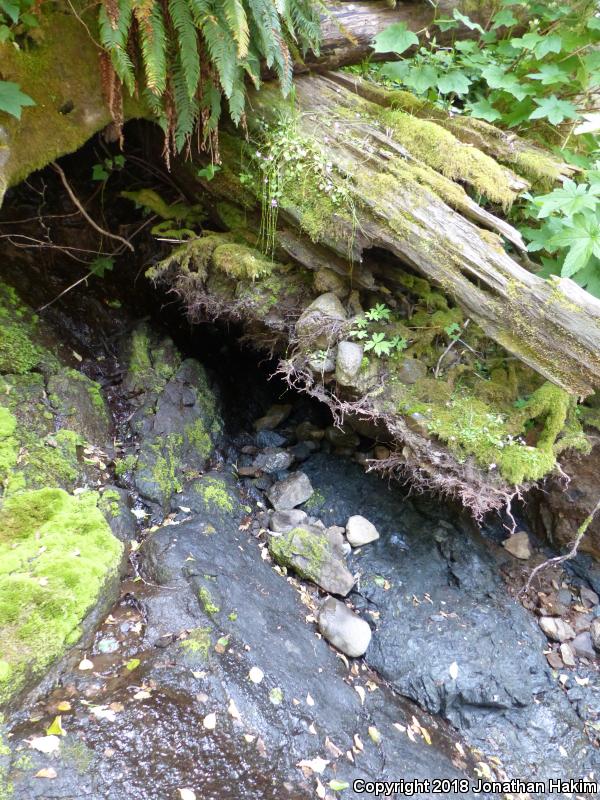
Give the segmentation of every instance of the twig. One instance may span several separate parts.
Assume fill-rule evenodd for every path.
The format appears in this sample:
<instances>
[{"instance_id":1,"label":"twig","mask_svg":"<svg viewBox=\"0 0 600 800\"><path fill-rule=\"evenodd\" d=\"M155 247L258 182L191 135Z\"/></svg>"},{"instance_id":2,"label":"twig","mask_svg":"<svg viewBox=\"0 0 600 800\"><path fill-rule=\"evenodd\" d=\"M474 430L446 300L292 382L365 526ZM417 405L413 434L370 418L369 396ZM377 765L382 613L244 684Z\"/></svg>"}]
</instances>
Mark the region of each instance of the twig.
<instances>
[{"instance_id":1,"label":"twig","mask_svg":"<svg viewBox=\"0 0 600 800\"><path fill-rule=\"evenodd\" d=\"M442 353L439 358L434 371L434 376L436 379L439 375L439 372L443 359L454 346L458 341L463 341L458 337L452 339L446 348ZM470 323L470 319L466 319L462 327L463 331L467 328ZM462 342L469 349L474 352L469 346Z\"/></svg>"},{"instance_id":2,"label":"twig","mask_svg":"<svg viewBox=\"0 0 600 800\"><path fill-rule=\"evenodd\" d=\"M91 226L102 235L119 241L133 252L135 252L133 245L121 236L112 233L102 228L90 217L73 191L62 169L56 162L52 162L52 166L59 175L64 186L71 200L77 207L82 215Z\"/></svg>"},{"instance_id":3,"label":"twig","mask_svg":"<svg viewBox=\"0 0 600 800\"><path fill-rule=\"evenodd\" d=\"M600 509L600 499L592 511L578 528L577 535L569 552L563 555L551 558L538 565L530 574L526 584L518 594L525 594L529 589L533 580L538 573L550 566L559 564L572 559L577 555L579 546L586 532L593 520L596 514Z\"/></svg>"}]
</instances>

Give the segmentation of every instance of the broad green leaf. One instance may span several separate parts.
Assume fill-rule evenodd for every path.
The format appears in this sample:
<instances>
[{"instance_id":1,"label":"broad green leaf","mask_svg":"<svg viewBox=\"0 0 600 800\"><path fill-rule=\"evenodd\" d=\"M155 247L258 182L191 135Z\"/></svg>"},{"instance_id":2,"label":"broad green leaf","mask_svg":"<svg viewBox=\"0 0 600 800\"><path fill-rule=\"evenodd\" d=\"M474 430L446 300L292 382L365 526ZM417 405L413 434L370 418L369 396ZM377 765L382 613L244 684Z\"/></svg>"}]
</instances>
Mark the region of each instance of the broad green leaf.
<instances>
[{"instance_id":1,"label":"broad green leaf","mask_svg":"<svg viewBox=\"0 0 600 800\"><path fill-rule=\"evenodd\" d=\"M569 82L569 75L556 63L541 64L537 72L526 75L533 80L540 81L542 85L562 84L568 82Z\"/></svg>"},{"instance_id":2,"label":"broad green leaf","mask_svg":"<svg viewBox=\"0 0 600 800\"><path fill-rule=\"evenodd\" d=\"M491 65L482 70L482 76L486 81L489 87L493 89L501 89L512 95L518 100L522 100L529 94L529 89L520 82L516 75L505 71L503 68L497 65Z\"/></svg>"},{"instance_id":3,"label":"broad green leaf","mask_svg":"<svg viewBox=\"0 0 600 800\"><path fill-rule=\"evenodd\" d=\"M20 9L18 3L13 2L9 2L9 0L0 0L0 10L4 12L11 20L15 24L19 21Z\"/></svg>"},{"instance_id":4,"label":"broad green leaf","mask_svg":"<svg viewBox=\"0 0 600 800\"><path fill-rule=\"evenodd\" d=\"M548 119L551 124L556 125L567 119L574 119L578 117L577 109L573 104L567 101L559 99L555 94L542 98L534 98L535 102L539 107L531 113L530 119Z\"/></svg>"},{"instance_id":5,"label":"broad green leaf","mask_svg":"<svg viewBox=\"0 0 600 800\"><path fill-rule=\"evenodd\" d=\"M98 277L103 278L106 272L111 271L114 267L114 258L111 256L98 256L92 263L90 267L90 272Z\"/></svg>"},{"instance_id":6,"label":"broad green leaf","mask_svg":"<svg viewBox=\"0 0 600 800\"><path fill-rule=\"evenodd\" d=\"M475 22L455 8L453 11L453 17L464 25L471 30L477 30L480 34L484 34L485 32L481 25L479 23Z\"/></svg>"},{"instance_id":7,"label":"broad green leaf","mask_svg":"<svg viewBox=\"0 0 600 800\"><path fill-rule=\"evenodd\" d=\"M499 11L493 16L492 20L493 24L493 28L497 28L505 26L512 26L518 23L517 19L509 8L504 8Z\"/></svg>"},{"instance_id":8,"label":"broad green leaf","mask_svg":"<svg viewBox=\"0 0 600 800\"><path fill-rule=\"evenodd\" d=\"M419 94L422 94L437 85L439 76L439 72L431 65L417 65L410 69L404 80L405 84Z\"/></svg>"},{"instance_id":9,"label":"broad green leaf","mask_svg":"<svg viewBox=\"0 0 600 800\"><path fill-rule=\"evenodd\" d=\"M579 284L583 288L595 296L600 298L600 262L596 257L592 256L585 267L573 276L573 280Z\"/></svg>"},{"instance_id":10,"label":"broad green leaf","mask_svg":"<svg viewBox=\"0 0 600 800\"><path fill-rule=\"evenodd\" d=\"M8 113L18 119L21 119L21 108L28 106L35 106L36 104L34 100L26 94L21 91L19 85L16 83L0 80L0 112Z\"/></svg>"},{"instance_id":11,"label":"broad green leaf","mask_svg":"<svg viewBox=\"0 0 600 800\"><path fill-rule=\"evenodd\" d=\"M472 82L464 73L458 70L453 70L440 77L437 83L438 90L443 94L454 93L460 95L467 93Z\"/></svg>"},{"instance_id":12,"label":"broad green leaf","mask_svg":"<svg viewBox=\"0 0 600 800\"><path fill-rule=\"evenodd\" d=\"M593 30L600 30L600 17L596 16L594 16L587 21L586 26L588 29Z\"/></svg>"},{"instance_id":13,"label":"broad green leaf","mask_svg":"<svg viewBox=\"0 0 600 800\"><path fill-rule=\"evenodd\" d=\"M551 243L568 250L561 272L562 277L570 277L585 266L592 254L600 258L600 223L597 217L591 214L579 214L570 221L570 225L554 236Z\"/></svg>"},{"instance_id":14,"label":"broad green leaf","mask_svg":"<svg viewBox=\"0 0 600 800\"><path fill-rule=\"evenodd\" d=\"M374 39L372 45L375 52L380 53L394 53L401 54L414 45L418 44L419 40L415 33L408 30L405 23L401 22L390 26L377 35Z\"/></svg>"},{"instance_id":15,"label":"broad green leaf","mask_svg":"<svg viewBox=\"0 0 600 800\"><path fill-rule=\"evenodd\" d=\"M407 60L401 60L403 61L389 62L384 63L381 68L381 73L389 79L403 83L405 80L408 73L411 69L410 62Z\"/></svg>"},{"instance_id":16,"label":"broad green leaf","mask_svg":"<svg viewBox=\"0 0 600 800\"><path fill-rule=\"evenodd\" d=\"M502 116L500 112L496 109L493 106L487 98L484 98L476 102L469 104L467 108L472 117L484 120L491 123L501 118Z\"/></svg>"},{"instance_id":17,"label":"broad green leaf","mask_svg":"<svg viewBox=\"0 0 600 800\"><path fill-rule=\"evenodd\" d=\"M458 28L458 24L456 20L450 19L439 19L435 21L435 25L440 28L441 31L444 32Z\"/></svg>"},{"instance_id":18,"label":"broad green leaf","mask_svg":"<svg viewBox=\"0 0 600 800\"><path fill-rule=\"evenodd\" d=\"M549 53L560 53L562 48L563 42L561 35L557 34L541 35L535 32L528 32L523 37L511 39L511 44L515 47L532 51L540 60Z\"/></svg>"},{"instance_id":19,"label":"broad green leaf","mask_svg":"<svg viewBox=\"0 0 600 800\"><path fill-rule=\"evenodd\" d=\"M599 202L595 195L600 191L600 185L597 191L591 189L585 184L577 184L569 179L564 179L562 188L554 190L548 194L537 197L534 202L539 208L538 218L543 219L556 212L560 212L565 216L572 216L586 209L594 210Z\"/></svg>"}]
</instances>

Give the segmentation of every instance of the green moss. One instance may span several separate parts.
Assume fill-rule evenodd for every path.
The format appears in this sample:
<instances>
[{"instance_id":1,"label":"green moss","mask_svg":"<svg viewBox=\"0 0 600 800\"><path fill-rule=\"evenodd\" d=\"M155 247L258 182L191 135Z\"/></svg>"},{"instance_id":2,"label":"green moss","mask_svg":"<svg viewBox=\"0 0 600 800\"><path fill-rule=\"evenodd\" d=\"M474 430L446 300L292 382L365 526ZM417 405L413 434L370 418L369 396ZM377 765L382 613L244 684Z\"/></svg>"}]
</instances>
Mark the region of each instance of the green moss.
<instances>
[{"instance_id":1,"label":"green moss","mask_svg":"<svg viewBox=\"0 0 600 800\"><path fill-rule=\"evenodd\" d=\"M214 249L212 256L212 261L215 267L230 277L237 279L249 279L253 280L270 274L273 268L272 261L261 255L258 251L241 244L228 243L230 244L222 244Z\"/></svg>"},{"instance_id":2,"label":"green moss","mask_svg":"<svg viewBox=\"0 0 600 800\"><path fill-rule=\"evenodd\" d=\"M37 341L39 338L37 318L28 311L21 303L15 291L10 287L0 282L0 373L24 374L38 367L43 363L54 364L55 360Z\"/></svg>"},{"instance_id":3,"label":"green moss","mask_svg":"<svg viewBox=\"0 0 600 800\"><path fill-rule=\"evenodd\" d=\"M182 485L179 476L181 465L181 450L183 442L182 434L171 433L158 444L153 444L152 447L156 454L156 459L152 471L152 479L157 484L164 499L169 498L172 494L182 491Z\"/></svg>"},{"instance_id":4,"label":"green moss","mask_svg":"<svg viewBox=\"0 0 600 800\"><path fill-rule=\"evenodd\" d=\"M228 513L232 513L234 509L234 504L227 485L224 480L209 476L205 476L195 484L194 489L202 498L207 510L218 510Z\"/></svg>"},{"instance_id":5,"label":"green moss","mask_svg":"<svg viewBox=\"0 0 600 800\"><path fill-rule=\"evenodd\" d=\"M60 752L61 759L69 765L74 766L79 775L85 775L89 769L94 757L94 752L80 739L73 736L66 736L62 742Z\"/></svg>"},{"instance_id":6,"label":"green moss","mask_svg":"<svg viewBox=\"0 0 600 800\"><path fill-rule=\"evenodd\" d=\"M269 550L274 559L282 566L291 567L302 577L313 581L317 579L328 552L328 543L325 535L316 534L299 526L288 533L277 536L271 536L269 540Z\"/></svg>"},{"instance_id":7,"label":"green moss","mask_svg":"<svg viewBox=\"0 0 600 800\"><path fill-rule=\"evenodd\" d=\"M202 419L198 419L185 429L185 435L190 443L202 457L206 460L211 456L214 446L210 435L206 430L205 424Z\"/></svg>"},{"instance_id":8,"label":"green moss","mask_svg":"<svg viewBox=\"0 0 600 800\"><path fill-rule=\"evenodd\" d=\"M303 508L308 511L315 509L320 509L324 504L326 498L320 490L315 490L309 499L303 504Z\"/></svg>"},{"instance_id":9,"label":"green moss","mask_svg":"<svg viewBox=\"0 0 600 800\"><path fill-rule=\"evenodd\" d=\"M4 737L2 727L4 724L4 715L0 713L0 800L10 800L13 795L13 785L9 777L9 761L11 754L11 749ZM2 676L0 673L0 686L1 684Z\"/></svg>"},{"instance_id":10,"label":"green moss","mask_svg":"<svg viewBox=\"0 0 600 800\"><path fill-rule=\"evenodd\" d=\"M105 516L109 516L113 518L119 517L121 513L120 503L121 499L119 494L116 490L110 489L106 489L102 494L98 502L98 506Z\"/></svg>"},{"instance_id":11,"label":"green moss","mask_svg":"<svg viewBox=\"0 0 600 800\"><path fill-rule=\"evenodd\" d=\"M179 644L180 648L189 654L198 655L204 660L207 660L211 646L211 629L206 627L199 627L190 631L188 638L180 641Z\"/></svg>"},{"instance_id":12,"label":"green moss","mask_svg":"<svg viewBox=\"0 0 600 800\"><path fill-rule=\"evenodd\" d=\"M209 590L204 587L201 587L198 592L198 596L204 610L206 614L213 615L219 613L220 609L213 601Z\"/></svg>"},{"instance_id":13,"label":"green moss","mask_svg":"<svg viewBox=\"0 0 600 800\"><path fill-rule=\"evenodd\" d=\"M115 538L97 505L98 493L89 492L73 497L62 490L48 488L8 497L0 510L0 653L10 669L0 680L0 704L4 704L19 692L30 677L37 677L81 635L80 624L101 593L106 582L117 575L123 548L121 543Z\"/></svg>"},{"instance_id":14,"label":"green moss","mask_svg":"<svg viewBox=\"0 0 600 800\"><path fill-rule=\"evenodd\" d=\"M14 435L16 429L17 423L16 419L7 408L0 406L0 485L5 485L17 462L18 454L18 442Z\"/></svg>"},{"instance_id":15,"label":"green moss","mask_svg":"<svg viewBox=\"0 0 600 800\"><path fill-rule=\"evenodd\" d=\"M122 458L115 459L115 475L120 478L129 473L133 472L137 463L137 456L130 454Z\"/></svg>"}]
</instances>

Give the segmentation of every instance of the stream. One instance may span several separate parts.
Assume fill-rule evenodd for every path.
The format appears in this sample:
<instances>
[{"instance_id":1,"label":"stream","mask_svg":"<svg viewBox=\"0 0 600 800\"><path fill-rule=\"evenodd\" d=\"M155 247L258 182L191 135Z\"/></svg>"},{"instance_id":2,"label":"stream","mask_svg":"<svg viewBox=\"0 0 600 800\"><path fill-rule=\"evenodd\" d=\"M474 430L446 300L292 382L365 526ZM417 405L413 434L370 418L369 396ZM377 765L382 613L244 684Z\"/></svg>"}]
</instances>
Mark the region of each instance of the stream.
<instances>
[{"instance_id":1,"label":"stream","mask_svg":"<svg viewBox=\"0 0 600 800\"><path fill-rule=\"evenodd\" d=\"M239 343L241 330L219 323L189 327L174 299L151 289L134 264L120 274L73 289L41 314L46 344L62 366L98 382L111 417L104 421L76 397L75 380L58 382L60 396L71 409L51 424L80 426L93 448L83 456L72 489L94 488L109 499L109 523L126 550L119 582L98 599L75 646L5 712L0 750L0 800L222 800L387 797L595 797L594 782L600 780L600 684L594 655L570 669L551 668L547 641L532 610L516 596L527 577L523 565L500 545L506 534L502 518L486 519L481 528L454 503L369 474L364 467L378 445L361 426L336 427L326 407L289 389L274 373L276 362ZM355 580L345 602L369 625L372 637L364 658L346 657L318 631L320 606L330 593L276 560L271 540L287 532L273 523L273 488L286 481L296 492L299 473L311 488L294 507L305 515L293 518L335 541L351 516L361 515L375 526L380 537L368 544L328 553L317 568L319 582L338 586L348 571ZM15 287L23 303L37 310L67 286L68 266L2 245L0 279ZM543 590L561 593L562 615L574 625L600 612L581 599L597 588L597 573L582 563L574 570L550 570ZM59 716L59 746L44 753L31 744L52 730ZM530 531L530 539L540 561L552 551ZM500 786L508 779L520 779L522 786ZM518 528L527 528L522 507Z\"/></svg>"}]
</instances>

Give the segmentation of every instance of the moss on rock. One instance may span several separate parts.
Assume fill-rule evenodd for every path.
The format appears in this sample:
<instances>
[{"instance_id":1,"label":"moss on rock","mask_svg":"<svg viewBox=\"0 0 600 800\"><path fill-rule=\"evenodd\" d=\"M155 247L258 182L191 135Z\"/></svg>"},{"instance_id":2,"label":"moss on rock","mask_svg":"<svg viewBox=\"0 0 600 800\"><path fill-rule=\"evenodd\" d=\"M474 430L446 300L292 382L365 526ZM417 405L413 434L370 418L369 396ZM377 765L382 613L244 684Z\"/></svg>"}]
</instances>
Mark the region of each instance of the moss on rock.
<instances>
[{"instance_id":1,"label":"moss on rock","mask_svg":"<svg viewBox=\"0 0 600 800\"><path fill-rule=\"evenodd\" d=\"M235 505L226 482L224 480L210 476L205 476L194 484L194 491L201 496L205 506L208 511L219 511L227 513L233 513Z\"/></svg>"},{"instance_id":2,"label":"moss on rock","mask_svg":"<svg viewBox=\"0 0 600 800\"><path fill-rule=\"evenodd\" d=\"M75 497L60 489L45 488L37 491L28 491L6 499L0 509L0 704L4 705L19 693L30 680L38 677L80 637L82 620L97 601L107 583L118 576L123 547L113 535L97 504L99 498L96 492L87 492Z\"/></svg>"}]
</instances>

